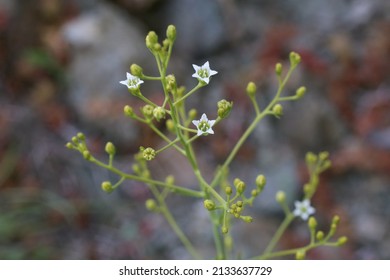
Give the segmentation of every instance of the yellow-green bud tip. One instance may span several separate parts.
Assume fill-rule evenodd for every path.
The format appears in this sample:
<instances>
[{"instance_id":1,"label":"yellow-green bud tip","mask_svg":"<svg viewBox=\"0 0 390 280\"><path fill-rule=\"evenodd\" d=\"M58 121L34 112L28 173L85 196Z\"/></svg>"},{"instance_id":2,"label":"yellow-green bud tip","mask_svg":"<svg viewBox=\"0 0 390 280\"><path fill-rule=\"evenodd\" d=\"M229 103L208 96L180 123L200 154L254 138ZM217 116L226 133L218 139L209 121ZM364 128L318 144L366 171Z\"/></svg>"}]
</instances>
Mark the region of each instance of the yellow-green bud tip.
<instances>
[{"instance_id":1,"label":"yellow-green bud tip","mask_svg":"<svg viewBox=\"0 0 390 280\"><path fill-rule=\"evenodd\" d=\"M249 223L253 222L253 218L250 216L240 216L240 217L244 222Z\"/></svg>"},{"instance_id":2,"label":"yellow-green bud tip","mask_svg":"<svg viewBox=\"0 0 390 280\"><path fill-rule=\"evenodd\" d=\"M66 148L70 149L74 149L74 147L72 143L68 142L69 143L66 143L65 147L66 145Z\"/></svg>"},{"instance_id":3,"label":"yellow-green bud tip","mask_svg":"<svg viewBox=\"0 0 390 280\"><path fill-rule=\"evenodd\" d=\"M211 211L215 209L215 203L211 200L208 199L204 201L204 206L207 210Z\"/></svg>"},{"instance_id":4,"label":"yellow-green bud tip","mask_svg":"<svg viewBox=\"0 0 390 280\"><path fill-rule=\"evenodd\" d=\"M101 187L104 192L109 193L113 191L112 184L108 181L104 181L103 183L102 181Z\"/></svg>"},{"instance_id":5,"label":"yellow-green bud tip","mask_svg":"<svg viewBox=\"0 0 390 280\"><path fill-rule=\"evenodd\" d=\"M157 34L153 31L150 31L146 37L146 45L149 49L153 49L154 45L158 42L158 38Z\"/></svg>"},{"instance_id":6,"label":"yellow-green bud tip","mask_svg":"<svg viewBox=\"0 0 390 280\"><path fill-rule=\"evenodd\" d=\"M153 115L156 119L157 121L161 121L160 120L165 118L165 109L161 107L155 107L153 110Z\"/></svg>"},{"instance_id":7,"label":"yellow-green bud tip","mask_svg":"<svg viewBox=\"0 0 390 280\"><path fill-rule=\"evenodd\" d=\"M173 175L168 175L165 180L166 184L173 185L175 181L175 179Z\"/></svg>"},{"instance_id":8,"label":"yellow-green bud tip","mask_svg":"<svg viewBox=\"0 0 390 280\"><path fill-rule=\"evenodd\" d=\"M112 142L107 142L106 146L105 147L105 151L110 155L114 155L116 151L116 149Z\"/></svg>"},{"instance_id":9,"label":"yellow-green bud tip","mask_svg":"<svg viewBox=\"0 0 390 280\"><path fill-rule=\"evenodd\" d=\"M283 70L282 65L281 63L277 63L275 66L275 73L279 76L281 75L282 71Z\"/></svg>"},{"instance_id":10,"label":"yellow-green bud tip","mask_svg":"<svg viewBox=\"0 0 390 280\"><path fill-rule=\"evenodd\" d=\"M324 232L322 231L318 231L316 234L316 239L319 241L323 240L324 236Z\"/></svg>"},{"instance_id":11,"label":"yellow-green bud tip","mask_svg":"<svg viewBox=\"0 0 390 280\"><path fill-rule=\"evenodd\" d=\"M155 211L157 209L157 205L155 200L153 199L147 199L145 203L146 210L147 208L150 211Z\"/></svg>"},{"instance_id":12,"label":"yellow-green bud tip","mask_svg":"<svg viewBox=\"0 0 390 280\"><path fill-rule=\"evenodd\" d=\"M256 83L250 82L249 82L246 89L247 94L252 98L253 98L256 92L257 88L255 84Z\"/></svg>"},{"instance_id":13,"label":"yellow-green bud tip","mask_svg":"<svg viewBox=\"0 0 390 280\"><path fill-rule=\"evenodd\" d=\"M195 109L191 109L188 114L190 120L192 120L196 118L197 114L197 110Z\"/></svg>"},{"instance_id":14,"label":"yellow-green bud tip","mask_svg":"<svg viewBox=\"0 0 390 280\"><path fill-rule=\"evenodd\" d=\"M228 228L224 226L221 228L221 230L223 234L227 234L228 232Z\"/></svg>"},{"instance_id":15,"label":"yellow-green bud tip","mask_svg":"<svg viewBox=\"0 0 390 280\"><path fill-rule=\"evenodd\" d=\"M296 96L297 98L301 98L305 95L306 91L306 87L302 86L303 87L299 87L296 91Z\"/></svg>"},{"instance_id":16,"label":"yellow-green bud tip","mask_svg":"<svg viewBox=\"0 0 390 280\"><path fill-rule=\"evenodd\" d=\"M314 217L310 217L308 221L308 225L310 229L314 230L317 226L317 222L315 218Z\"/></svg>"},{"instance_id":17,"label":"yellow-green bud tip","mask_svg":"<svg viewBox=\"0 0 390 280\"><path fill-rule=\"evenodd\" d=\"M133 108L127 105L124 107L124 114L129 117L135 116L134 115L134 113Z\"/></svg>"},{"instance_id":18,"label":"yellow-green bud tip","mask_svg":"<svg viewBox=\"0 0 390 280\"><path fill-rule=\"evenodd\" d=\"M166 126L167 128L170 132L174 132L175 128L174 123L172 119L168 119L166 122Z\"/></svg>"},{"instance_id":19,"label":"yellow-green bud tip","mask_svg":"<svg viewBox=\"0 0 390 280\"><path fill-rule=\"evenodd\" d=\"M232 188L230 186L226 186L228 187L225 187L225 191L226 195L231 195L232 193Z\"/></svg>"},{"instance_id":20,"label":"yellow-green bud tip","mask_svg":"<svg viewBox=\"0 0 390 280\"><path fill-rule=\"evenodd\" d=\"M85 139L85 135L83 133L79 132L78 134L77 132L77 138L82 141L86 140Z\"/></svg>"},{"instance_id":21,"label":"yellow-green bud tip","mask_svg":"<svg viewBox=\"0 0 390 280\"><path fill-rule=\"evenodd\" d=\"M222 119L227 117L231 111L232 110L233 102L229 102L224 99L219 101L218 100L217 106L218 110L217 111L218 116Z\"/></svg>"},{"instance_id":22,"label":"yellow-green bud tip","mask_svg":"<svg viewBox=\"0 0 390 280\"><path fill-rule=\"evenodd\" d=\"M341 246L345 244L348 240L349 239L345 236L343 236L339 238L337 242L338 245Z\"/></svg>"},{"instance_id":23,"label":"yellow-green bud tip","mask_svg":"<svg viewBox=\"0 0 390 280\"><path fill-rule=\"evenodd\" d=\"M286 200L286 196L285 192L281 191L278 191L276 194L276 201L279 203L284 203Z\"/></svg>"},{"instance_id":24,"label":"yellow-green bud tip","mask_svg":"<svg viewBox=\"0 0 390 280\"><path fill-rule=\"evenodd\" d=\"M289 56L290 62L293 67L297 66L301 61L301 58L299 54L295 52L291 52Z\"/></svg>"},{"instance_id":25,"label":"yellow-green bud tip","mask_svg":"<svg viewBox=\"0 0 390 280\"><path fill-rule=\"evenodd\" d=\"M272 110L274 115L277 117L280 117L283 113L283 108L281 104L276 104L273 108Z\"/></svg>"},{"instance_id":26,"label":"yellow-green bud tip","mask_svg":"<svg viewBox=\"0 0 390 280\"><path fill-rule=\"evenodd\" d=\"M258 191L262 191L263 190L266 183L266 177L264 175L260 174L261 175L258 175L255 182L257 187L260 190Z\"/></svg>"},{"instance_id":27,"label":"yellow-green bud tip","mask_svg":"<svg viewBox=\"0 0 390 280\"><path fill-rule=\"evenodd\" d=\"M238 193L241 194L245 191L246 185L243 181L241 181L236 184L236 188Z\"/></svg>"},{"instance_id":28,"label":"yellow-green bud tip","mask_svg":"<svg viewBox=\"0 0 390 280\"><path fill-rule=\"evenodd\" d=\"M86 160L90 160L91 156L90 152L85 150L84 152L83 150L83 156Z\"/></svg>"},{"instance_id":29,"label":"yellow-green bud tip","mask_svg":"<svg viewBox=\"0 0 390 280\"><path fill-rule=\"evenodd\" d=\"M173 42L176 38L176 27L173 25L169 25L167 28L166 34L168 39Z\"/></svg>"},{"instance_id":30,"label":"yellow-green bud tip","mask_svg":"<svg viewBox=\"0 0 390 280\"><path fill-rule=\"evenodd\" d=\"M140 66L136 64L133 64L130 66L130 70L131 74L137 77L142 77L143 75L143 70Z\"/></svg>"}]
</instances>

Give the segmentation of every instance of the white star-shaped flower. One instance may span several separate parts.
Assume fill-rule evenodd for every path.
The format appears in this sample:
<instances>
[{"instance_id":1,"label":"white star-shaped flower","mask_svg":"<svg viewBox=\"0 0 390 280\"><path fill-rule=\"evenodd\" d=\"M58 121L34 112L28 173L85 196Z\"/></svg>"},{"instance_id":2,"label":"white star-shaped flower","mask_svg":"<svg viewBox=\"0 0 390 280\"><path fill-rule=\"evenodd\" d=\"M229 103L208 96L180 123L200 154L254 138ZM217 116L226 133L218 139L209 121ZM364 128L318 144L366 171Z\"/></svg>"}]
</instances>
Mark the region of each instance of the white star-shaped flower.
<instances>
[{"instance_id":1,"label":"white star-shaped flower","mask_svg":"<svg viewBox=\"0 0 390 280\"><path fill-rule=\"evenodd\" d=\"M310 201L307 199L306 199L301 202L299 201L295 201L295 209L293 212L294 215L297 216L301 217L303 220L307 220L309 216L315 213L315 209L310 205Z\"/></svg>"},{"instance_id":2,"label":"white star-shaped flower","mask_svg":"<svg viewBox=\"0 0 390 280\"><path fill-rule=\"evenodd\" d=\"M203 135L214 134L212 127L214 125L215 121L216 120L208 120L207 115L203 113L200 120L193 120L192 122L197 128L197 135L199 136Z\"/></svg>"},{"instance_id":3,"label":"white star-shaped flower","mask_svg":"<svg viewBox=\"0 0 390 280\"><path fill-rule=\"evenodd\" d=\"M120 81L120 83L126 86L130 89L138 89L139 85L143 83L144 83L144 81L137 77L132 75L129 73L127 73L126 76L127 79L122 81Z\"/></svg>"},{"instance_id":4,"label":"white star-shaped flower","mask_svg":"<svg viewBox=\"0 0 390 280\"><path fill-rule=\"evenodd\" d=\"M207 84L209 83L210 79L210 77L217 74L219 72L210 69L209 63L207 60L207 62L202 65L203 66L198 66L194 64L192 65L195 71L195 73L191 76L197 78L198 80Z\"/></svg>"}]
</instances>

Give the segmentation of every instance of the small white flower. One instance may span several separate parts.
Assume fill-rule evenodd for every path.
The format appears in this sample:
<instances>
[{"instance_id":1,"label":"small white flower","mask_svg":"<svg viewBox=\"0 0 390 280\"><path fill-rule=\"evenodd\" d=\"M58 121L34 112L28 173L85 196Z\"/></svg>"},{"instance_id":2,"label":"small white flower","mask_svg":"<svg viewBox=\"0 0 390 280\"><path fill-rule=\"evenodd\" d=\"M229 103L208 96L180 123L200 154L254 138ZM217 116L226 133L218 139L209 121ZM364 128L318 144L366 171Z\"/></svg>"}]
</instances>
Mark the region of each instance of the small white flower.
<instances>
[{"instance_id":1,"label":"small white flower","mask_svg":"<svg viewBox=\"0 0 390 280\"><path fill-rule=\"evenodd\" d=\"M140 84L144 83L144 81L137 77L132 75L129 73L126 74L127 79L119 82L124 85L125 85L130 89L136 89L138 88Z\"/></svg>"},{"instance_id":2,"label":"small white flower","mask_svg":"<svg viewBox=\"0 0 390 280\"><path fill-rule=\"evenodd\" d=\"M303 220L307 220L309 216L315 213L315 209L310 205L310 201L307 199L306 199L301 202L299 201L295 201L295 209L292 213L296 216L300 216Z\"/></svg>"},{"instance_id":3,"label":"small white flower","mask_svg":"<svg viewBox=\"0 0 390 280\"><path fill-rule=\"evenodd\" d=\"M194 64L192 65L195 71L195 73L191 76L197 78L198 80L208 84L210 80L210 77L218 73L219 72L210 69L209 63L207 60L207 62L202 65L203 66L198 66Z\"/></svg>"},{"instance_id":4,"label":"small white flower","mask_svg":"<svg viewBox=\"0 0 390 280\"><path fill-rule=\"evenodd\" d=\"M213 124L214 126L215 120L208 120L207 115L203 113L200 120L193 120L192 122L197 128L197 134L198 136L202 135L215 134L212 128Z\"/></svg>"}]
</instances>

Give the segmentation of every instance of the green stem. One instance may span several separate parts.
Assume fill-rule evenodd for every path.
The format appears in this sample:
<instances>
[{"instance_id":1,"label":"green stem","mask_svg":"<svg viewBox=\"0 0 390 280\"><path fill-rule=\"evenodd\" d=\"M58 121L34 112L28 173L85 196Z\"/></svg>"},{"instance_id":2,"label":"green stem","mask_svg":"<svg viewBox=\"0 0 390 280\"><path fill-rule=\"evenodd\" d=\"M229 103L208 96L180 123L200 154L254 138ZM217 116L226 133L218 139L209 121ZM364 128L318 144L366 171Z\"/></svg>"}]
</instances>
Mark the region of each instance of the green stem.
<instances>
[{"instance_id":1,"label":"green stem","mask_svg":"<svg viewBox=\"0 0 390 280\"><path fill-rule=\"evenodd\" d=\"M197 90L202 87L204 86L199 82L195 87L182 97L177 100L173 103L173 106L175 106L180 102L184 100L194 93Z\"/></svg>"},{"instance_id":2,"label":"green stem","mask_svg":"<svg viewBox=\"0 0 390 280\"><path fill-rule=\"evenodd\" d=\"M172 192L187 196L200 198L204 198L205 195L204 192L191 190L183 187L178 186L155 180L125 173L118 169L114 167L110 167L110 166L92 157L90 159L91 162L108 170L118 175L127 179L142 182L149 184L153 184L164 187L169 188Z\"/></svg>"},{"instance_id":3,"label":"green stem","mask_svg":"<svg viewBox=\"0 0 390 280\"><path fill-rule=\"evenodd\" d=\"M272 251L275 247L277 243L280 239L284 233L287 228L293 220L295 216L291 213L288 215L287 215L281 224L271 240L268 245L264 251L264 252L260 258L268 258L268 256Z\"/></svg>"}]
</instances>

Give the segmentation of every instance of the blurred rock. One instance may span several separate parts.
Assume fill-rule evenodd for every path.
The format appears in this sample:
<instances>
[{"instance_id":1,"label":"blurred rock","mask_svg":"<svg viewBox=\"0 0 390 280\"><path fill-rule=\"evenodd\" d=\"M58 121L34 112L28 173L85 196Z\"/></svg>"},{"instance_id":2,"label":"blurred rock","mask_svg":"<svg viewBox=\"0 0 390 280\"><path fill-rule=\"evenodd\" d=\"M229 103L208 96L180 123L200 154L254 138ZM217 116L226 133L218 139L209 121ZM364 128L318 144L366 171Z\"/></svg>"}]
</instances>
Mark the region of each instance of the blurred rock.
<instances>
[{"instance_id":1,"label":"blurred rock","mask_svg":"<svg viewBox=\"0 0 390 280\"><path fill-rule=\"evenodd\" d=\"M148 51L144 45L144 36L146 32L140 23L108 4L100 3L92 9L69 22L63 27L63 34L73 49L73 58L69 68L68 76L69 88L69 97L73 106L84 121L91 123L107 132L113 137L127 140L135 138L136 134L129 123L123 116L123 106L135 99L130 99L127 88L118 83L124 79L131 63L136 63L142 65Z\"/></svg>"}]
</instances>

